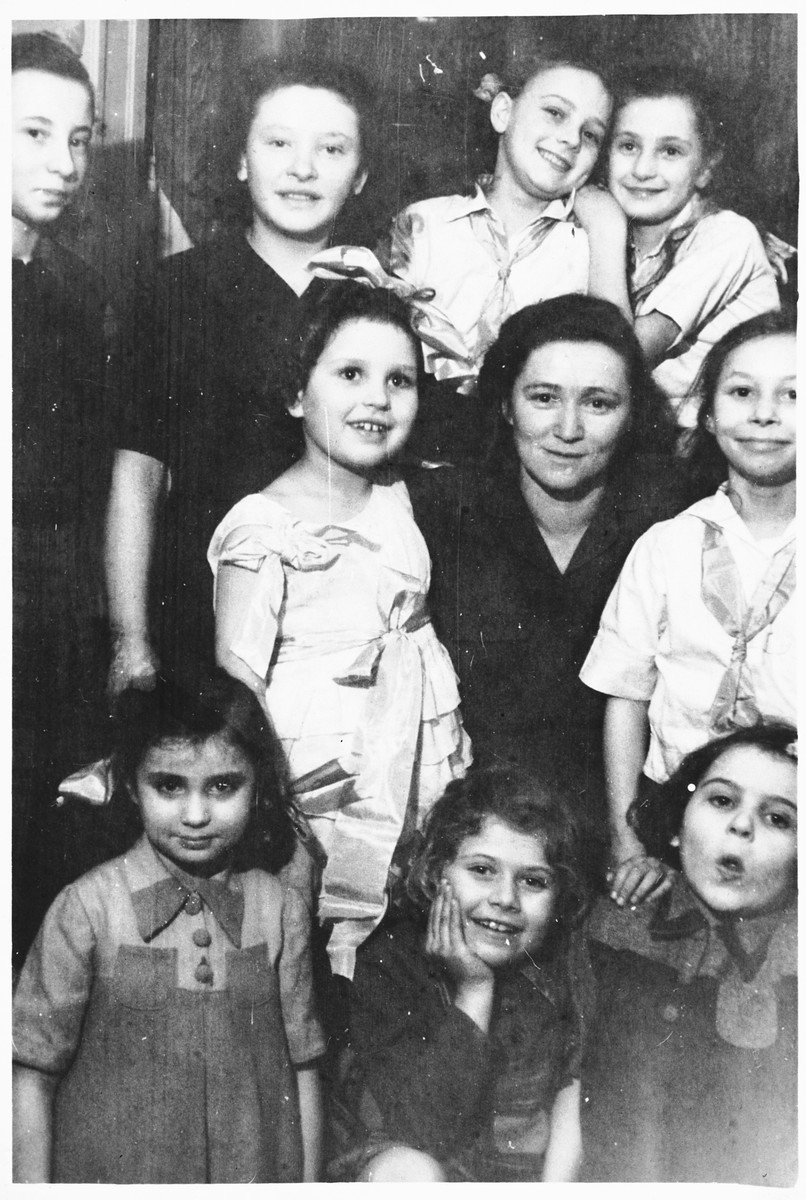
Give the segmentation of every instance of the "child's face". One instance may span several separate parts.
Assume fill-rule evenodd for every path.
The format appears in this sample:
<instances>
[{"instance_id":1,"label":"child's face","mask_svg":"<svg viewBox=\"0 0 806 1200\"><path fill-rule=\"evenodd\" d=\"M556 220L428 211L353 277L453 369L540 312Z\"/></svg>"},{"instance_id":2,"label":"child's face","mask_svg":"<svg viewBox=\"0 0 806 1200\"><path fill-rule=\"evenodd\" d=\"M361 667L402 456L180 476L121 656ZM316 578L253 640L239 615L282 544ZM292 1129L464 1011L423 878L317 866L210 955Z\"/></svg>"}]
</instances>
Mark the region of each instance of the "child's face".
<instances>
[{"instance_id":1,"label":"child's face","mask_svg":"<svg viewBox=\"0 0 806 1200\"><path fill-rule=\"evenodd\" d=\"M529 199L548 202L566 195L586 181L594 167L604 138L611 107L610 97L600 79L588 71L568 66L559 66L547 70L534 77L514 101L506 92L496 96L491 107L491 122L500 136L496 175L503 176Z\"/></svg>"},{"instance_id":2,"label":"child's face","mask_svg":"<svg viewBox=\"0 0 806 1200\"><path fill-rule=\"evenodd\" d=\"M323 351L290 413L303 420L307 452L362 474L384 464L401 450L411 432L417 411L417 349L408 335L394 325L359 319L346 322L340 326Z\"/></svg>"},{"instance_id":3,"label":"child's face","mask_svg":"<svg viewBox=\"0 0 806 1200\"><path fill-rule=\"evenodd\" d=\"M658 227L659 234L665 231L695 193L707 184L711 171L692 105L684 96L634 98L624 105L616 116L609 163L609 188L629 218L637 224Z\"/></svg>"},{"instance_id":4,"label":"child's face","mask_svg":"<svg viewBox=\"0 0 806 1200\"><path fill-rule=\"evenodd\" d=\"M248 184L255 218L269 231L295 239L316 242L328 237L335 220L349 196L360 192L367 177L360 164L361 147L358 116L353 108L332 91L295 85L269 93L259 102L247 138L237 177Z\"/></svg>"},{"instance_id":5,"label":"child's face","mask_svg":"<svg viewBox=\"0 0 806 1200\"><path fill-rule=\"evenodd\" d=\"M704 774L685 810L679 840L683 874L694 892L713 913L726 916L745 916L778 909L793 894L797 859L797 773L794 761L766 753L753 746L734 746L725 751Z\"/></svg>"},{"instance_id":6,"label":"child's face","mask_svg":"<svg viewBox=\"0 0 806 1200\"><path fill-rule=\"evenodd\" d=\"M516 380L503 416L513 427L514 442L522 471L543 490L553 495L586 492L604 481L613 457L630 423L631 395L625 362L613 349L600 343L554 343L543 345L532 352Z\"/></svg>"},{"instance_id":7,"label":"child's face","mask_svg":"<svg viewBox=\"0 0 806 1200\"><path fill-rule=\"evenodd\" d=\"M187 741L166 740L151 747L142 759L136 774L134 798L140 810L146 835L156 850L181 868L196 876L210 876L225 867L248 825L255 796L255 771L245 752L219 733L198 744Z\"/></svg>"},{"instance_id":8,"label":"child's face","mask_svg":"<svg viewBox=\"0 0 806 1200\"><path fill-rule=\"evenodd\" d=\"M711 417L707 423L727 460L731 478L738 477L758 486L778 486L794 481L796 469L796 342L794 334L782 333L743 343L727 357L717 382Z\"/></svg>"},{"instance_id":9,"label":"child's face","mask_svg":"<svg viewBox=\"0 0 806 1200\"><path fill-rule=\"evenodd\" d=\"M58 218L74 196L85 175L92 129L92 114L89 95L83 83L38 70L23 70L12 74L12 217L31 227L46 226Z\"/></svg>"},{"instance_id":10,"label":"child's face","mask_svg":"<svg viewBox=\"0 0 806 1200\"><path fill-rule=\"evenodd\" d=\"M460 909L466 941L470 950L493 969L509 966L540 947L551 927L558 894L556 873L547 862L542 838L524 834L494 818L488 817L477 835L466 838L461 844L455 859L443 869L443 878L449 882Z\"/></svg>"}]
</instances>

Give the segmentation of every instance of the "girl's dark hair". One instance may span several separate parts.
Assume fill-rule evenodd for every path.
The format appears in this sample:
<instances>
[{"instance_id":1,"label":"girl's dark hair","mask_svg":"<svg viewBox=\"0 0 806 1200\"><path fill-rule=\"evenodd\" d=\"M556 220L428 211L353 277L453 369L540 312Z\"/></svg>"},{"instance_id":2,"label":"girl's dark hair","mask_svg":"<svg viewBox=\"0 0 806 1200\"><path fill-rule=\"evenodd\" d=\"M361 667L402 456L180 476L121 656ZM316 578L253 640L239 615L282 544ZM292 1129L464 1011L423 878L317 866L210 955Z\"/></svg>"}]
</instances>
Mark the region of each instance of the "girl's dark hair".
<instances>
[{"instance_id":1,"label":"girl's dark hair","mask_svg":"<svg viewBox=\"0 0 806 1200\"><path fill-rule=\"evenodd\" d=\"M254 693L243 683L216 669L201 675L192 689L161 675L151 692L129 687L119 696L115 709L115 746L111 763L115 786L114 805L120 792L129 802L136 792L136 773L147 751L159 743L174 741L198 745L219 734L246 754L255 771L256 785L255 801L250 824L236 851L236 864L241 870L256 865L275 872L289 861L296 845L282 755L277 739Z\"/></svg>"},{"instance_id":2,"label":"girl's dark hair","mask_svg":"<svg viewBox=\"0 0 806 1200\"><path fill-rule=\"evenodd\" d=\"M306 387L311 373L326 347L342 326L351 321L361 320L393 326L405 334L414 349L417 366L417 382L421 395L424 378L423 357L419 341L411 326L409 306L389 289L369 287L363 284L346 281L333 283L305 303L300 322L300 337L288 364L284 391L287 405L294 404L298 393Z\"/></svg>"},{"instance_id":3,"label":"girl's dark hair","mask_svg":"<svg viewBox=\"0 0 806 1200\"><path fill-rule=\"evenodd\" d=\"M682 435L679 452L686 465L693 487L702 494L712 491L726 479L727 463L714 434L707 428L713 415L716 390L727 359L738 347L753 341L783 334L795 335L795 319L793 313L785 310L762 314L736 326L714 345L708 353L692 386L691 394L699 399L698 413L696 426Z\"/></svg>"},{"instance_id":4,"label":"girl's dark hair","mask_svg":"<svg viewBox=\"0 0 806 1200\"><path fill-rule=\"evenodd\" d=\"M605 300L583 295L565 294L522 309L505 320L496 340L487 352L479 375L479 394L483 401L501 415L511 398L514 385L531 354L545 345L561 342L601 344L613 350L622 360L626 369L631 399L630 421L610 468L616 470L638 450L665 448L671 435L670 422L663 398L651 378L641 347L631 326L616 306ZM500 416L498 439L502 444L511 440L511 428Z\"/></svg>"},{"instance_id":5,"label":"girl's dark hair","mask_svg":"<svg viewBox=\"0 0 806 1200\"><path fill-rule=\"evenodd\" d=\"M93 115L95 110L95 92L88 73L80 59L60 38L48 32L19 33L12 37L12 74L25 70L41 71L83 84L88 94Z\"/></svg>"},{"instance_id":6,"label":"girl's dark hair","mask_svg":"<svg viewBox=\"0 0 806 1200\"><path fill-rule=\"evenodd\" d=\"M797 762L797 730L790 725L780 722L769 722L742 729L708 742L686 755L674 773L665 783L649 788L645 797L634 801L628 812L628 821L648 853L662 860L674 869L680 869L679 849L670 845L671 839L679 834L686 808L692 798L694 789L717 759L733 747L754 747L765 754Z\"/></svg>"},{"instance_id":7,"label":"girl's dark hair","mask_svg":"<svg viewBox=\"0 0 806 1200\"><path fill-rule=\"evenodd\" d=\"M424 826L421 847L413 859L407 875L406 886L409 897L421 908L429 907L436 894L444 868L454 861L463 841L478 834L487 818L498 820L525 835L537 837L543 842L547 863L557 873L559 890L554 919L558 933L565 933L581 919L590 900L581 865L583 850L581 832L568 813L562 798L549 795L536 775L517 769L496 766L472 769L464 779L452 781L429 813Z\"/></svg>"},{"instance_id":8,"label":"girl's dark hair","mask_svg":"<svg viewBox=\"0 0 806 1200\"><path fill-rule=\"evenodd\" d=\"M277 59L263 55L246 64L240 72L234 98L231 129L233 146L238 156L242 153L260 102L267 96L283 88L298 86L329 91L340 97L356 114L359 128L361 165L365 167L375 161L377 134L376 124L377 102L374 91L361 71L342 62L299 55Z\"/></svg>"},{"instance_id":9,"label":"girl's dark hair","mask_svg":"<svg viewBox=\"0 0 806 1200\"><path fill-rule=\"evenodd\" d=\"M706 160L715 164L723 153L725 140L724 121L717 93L703 77L702 72L685 65L666 62L650 63L642 61L619 76L616 91L617 97L614 112L614 124L620 110L635 99L676 97L687 100L693 111Z\"/></svg>"}]
</instances>

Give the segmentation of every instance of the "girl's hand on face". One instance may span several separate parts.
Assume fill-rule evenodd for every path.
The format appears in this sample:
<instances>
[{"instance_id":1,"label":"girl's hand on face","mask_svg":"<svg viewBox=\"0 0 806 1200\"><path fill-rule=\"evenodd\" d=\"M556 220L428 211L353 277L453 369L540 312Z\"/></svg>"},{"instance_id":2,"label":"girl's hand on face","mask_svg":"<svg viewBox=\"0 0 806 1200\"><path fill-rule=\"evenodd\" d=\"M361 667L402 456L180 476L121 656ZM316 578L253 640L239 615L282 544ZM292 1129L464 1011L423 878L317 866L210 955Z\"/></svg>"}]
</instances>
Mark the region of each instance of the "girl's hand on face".
<instances>
[{"instance_id":1,"label":"girl's hand on face","mask_svg":"<svg viewBox=\"0 0 806 1200\"><path fill-rule=\"evenodd\" d=\"M634 907L650 898L656 899L668 891L672 884L674 871L667 867L657 859L642 852L624 859L608 870L606 878L610 888L610 898L620 907L627 905Z\"/></svg>"},{"instance_id":2,"label":"girl's hand on face","mask_svg":"<svg viewBox=\"0 0 806 1200\"><path fill-rule=\"evenodd\" d=\"M425 950L427 955L444 965L458 989L480 985L491 986L495 980L493 970L468 948L462 923L462 918L458 902L453 895L449 882L443 880L431 907L426 938Z\"/></svg>"}]
</instances>

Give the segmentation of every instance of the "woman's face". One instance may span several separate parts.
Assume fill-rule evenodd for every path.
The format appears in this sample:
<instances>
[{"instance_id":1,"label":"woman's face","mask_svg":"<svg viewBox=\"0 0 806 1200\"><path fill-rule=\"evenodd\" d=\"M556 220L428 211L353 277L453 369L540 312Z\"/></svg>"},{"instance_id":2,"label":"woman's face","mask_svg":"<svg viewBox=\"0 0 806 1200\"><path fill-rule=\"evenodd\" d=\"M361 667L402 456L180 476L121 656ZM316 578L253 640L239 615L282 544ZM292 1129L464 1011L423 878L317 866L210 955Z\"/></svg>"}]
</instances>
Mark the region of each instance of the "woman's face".
<instances>
[{"instance_id":1,"label":"woman's face","mask_svg":"<svg viewBox=\"0 0 806 1200\"><path fill-rule=\"evenodd\" d=\"M249 130L237 177L248 184L255 220L272 233L301 240L316 242L328 237L338 214L350 196L361 192L367 173L362 169L359 120L356 111L335 92L295 84L270 93L259 101Z\"/></svg>"},{"instance_id":2,"label":"woman's face","mask_svg":"<svg viewBox=\"0 0 806 1200\"><path fill-rule=\"evenodd\" d=\"M778 909L793 895L797 861L797 772L794 760L765 752L755 746L731 746L706 770L685 810L679 839L681 866L690 888L710 910L724 916L746 916Z\"/></svg>"},{"instance_id":3,"label":"woman's face","mask_svg":"<svg viewBox=\"0 0 806 1200\"><path fill-rule=\"evenodd\" d=\"M523 474L547 494L571 498L582 497L605 482L612 459L630 423L632 403L626 363L616 351L598 342L550 342L531 352L513 386L511 397L504 407L504 416L513 429L514 444Z\"/></svg>"}]
</instances>

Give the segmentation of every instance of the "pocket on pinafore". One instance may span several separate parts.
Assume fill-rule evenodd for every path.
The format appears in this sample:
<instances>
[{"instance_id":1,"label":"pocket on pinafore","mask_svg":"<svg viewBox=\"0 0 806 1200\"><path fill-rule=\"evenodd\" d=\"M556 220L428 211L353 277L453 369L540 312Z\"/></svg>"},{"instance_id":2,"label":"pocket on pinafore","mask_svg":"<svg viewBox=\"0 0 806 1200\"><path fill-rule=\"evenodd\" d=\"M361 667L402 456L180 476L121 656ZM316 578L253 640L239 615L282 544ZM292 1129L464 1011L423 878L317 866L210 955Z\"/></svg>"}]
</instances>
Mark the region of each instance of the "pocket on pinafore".
<instances>
[{"instance_id":1,"label":"pocket on pinafore","mask_svg":"<svg viewBox=\"0 0 806 1200\"><path fill-rule=\"evenodd\" d=\"M177 984L177 954L175 949L159 949L146 946L124 945L119 948L115 963L112 984L114 998L120 1005L137 1010L155 1010L164 1007Z\"/></svg>"},{"instance_id":2,"label":"pocket on pinafore","mask_svg":"<svg viewBox=\"0 0 806 1200\"><path fill-rule=\"evenodd\" d=\"M277 994L278 984L276 972L270 960L266 942L240 950L227 952L227 988L235 1005L252 1007L268 1003Z\"/></svg>"}]
</instances>

